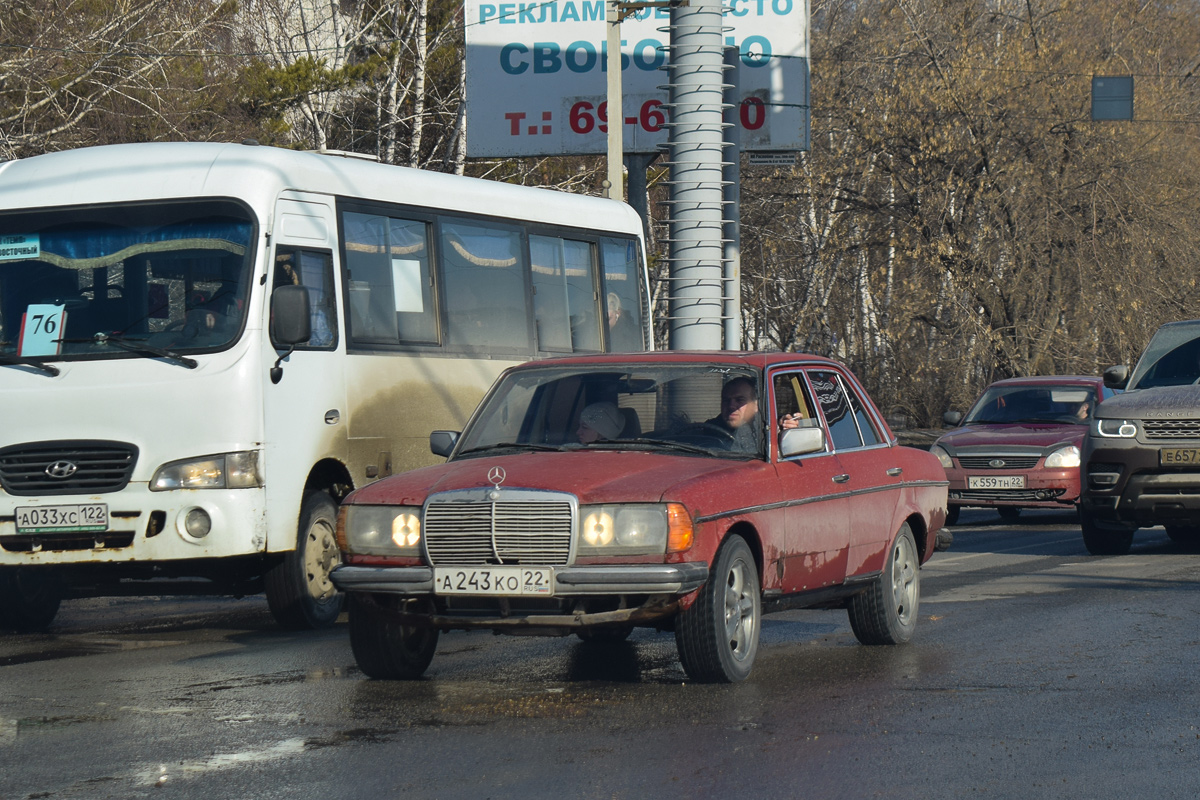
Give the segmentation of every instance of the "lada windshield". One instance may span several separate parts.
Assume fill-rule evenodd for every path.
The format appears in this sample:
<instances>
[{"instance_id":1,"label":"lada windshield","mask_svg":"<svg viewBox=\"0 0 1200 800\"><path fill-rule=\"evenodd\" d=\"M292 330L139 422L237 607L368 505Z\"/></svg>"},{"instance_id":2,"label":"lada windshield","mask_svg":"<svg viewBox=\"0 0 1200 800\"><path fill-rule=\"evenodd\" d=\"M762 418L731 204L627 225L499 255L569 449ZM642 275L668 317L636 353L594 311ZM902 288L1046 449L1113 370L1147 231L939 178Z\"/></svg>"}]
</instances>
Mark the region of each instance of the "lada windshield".
<instances>
[{"instance_id":1,"label":"lada windshield","mask_svg":"<svg viewBox=\"0 0 1200 800\"><path fill-rule=\"evenodd\" d=\"M541 366L510 371L489 395L461 439L455 457L469 457L507 450L634 449L740 458L763 456L762 417L757 412L760 376L753 370L718 364L605 364L585 367ZM733 414L722 413L723 389L727 397L750 398Z\"/></svg>"},{"instance_id":2,"label":"lada windshield","mask_svg":"<svg viewBox=\"0 0 1200 800\"><path fill-rule=\"evenodd\" d=\"M989 387L968 413L963 424L1087 424L1094 400L1093 392L1084 386L1062 385L1008 385Z\"/></svg>"},{"instance_id":3,"label":"lada windshield","mask_svg":"<svg viewBox=\"0 0 1200 800\"><path fill-rule=\"evenodd\" d=\"M214 350L229 345L242 330L253 259L254 222L246 208L229 200L212 200L171 203L139 204L0 214L0 354L6 363L99 357L138 357Z\"/></svg>"},{"instance_id":4,"label":"lada windshield","mask_svg":"<svg viewBox=\"0 0 1200 800\"><path fill-rule=\"evenodd\" d=\"M1188 385L1200 382L1200 320L1166 324L1155 333L1135 368L1126 388L1130 390L1164 386Z\"/></svg>"}]
</instances>

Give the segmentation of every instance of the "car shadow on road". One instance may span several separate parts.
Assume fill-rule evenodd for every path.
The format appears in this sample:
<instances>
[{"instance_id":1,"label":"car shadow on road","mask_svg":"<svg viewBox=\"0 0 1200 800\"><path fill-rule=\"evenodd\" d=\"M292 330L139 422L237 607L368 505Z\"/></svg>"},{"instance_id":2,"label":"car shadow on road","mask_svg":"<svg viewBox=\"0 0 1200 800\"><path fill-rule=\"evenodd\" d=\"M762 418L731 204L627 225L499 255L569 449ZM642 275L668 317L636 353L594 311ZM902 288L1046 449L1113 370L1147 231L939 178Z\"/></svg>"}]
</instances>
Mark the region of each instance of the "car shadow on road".
<instances>
[{"instance_id":1,"label":"car shadow on road","mask_svg":"<svg viewBox=\"0 0 1200 800\"><path fill-rule=\"evenodd\" d=\"M1024 515L1016 522L1006 522L990 516L991 512L980 511L970 517L964 516L957 525L947 528L953 538L951 546L938 555L951 556L958 554L993 554L1011 556L1117 558L1122 556L1095 556L1087 552L1077 519L1073 512L1053 511ZM1165 555L1200 553L1200 539L1190 542L1173 542L1162 527L1141 528L1135 532L1130 554Z\"/></svg>"}]
</instances>

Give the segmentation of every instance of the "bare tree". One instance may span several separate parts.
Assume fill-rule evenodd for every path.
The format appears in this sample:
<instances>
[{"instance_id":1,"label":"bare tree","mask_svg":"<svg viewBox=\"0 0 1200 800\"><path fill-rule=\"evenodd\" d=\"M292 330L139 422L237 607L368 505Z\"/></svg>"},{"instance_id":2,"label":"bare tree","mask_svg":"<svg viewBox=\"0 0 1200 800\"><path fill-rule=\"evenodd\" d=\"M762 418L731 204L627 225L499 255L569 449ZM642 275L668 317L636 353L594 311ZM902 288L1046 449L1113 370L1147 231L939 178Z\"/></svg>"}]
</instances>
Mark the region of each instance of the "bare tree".
<instances>
[{"instance_id":1,"label":"bare tree","mask_svg":"<svg viewBox=\"0 0 1200 800\"><path fill-rule=\"evenodd\" d=\"M115 122L124 140L164 136L187 138L215 136L226 123L212 112L220 110L234 76L228 59L211 54L229 41L233 3L178 4L165 0L127 0L98 4L83 0L11 0L0 19L0 157L13 158L49 150L109 141L107 130ZM196 107L197 91L212 102L208 107ZM138 126L122 125L121 116L138 118Z\"/></svg>"},{"instance_id":2,"label":"bare tree","mask_svg":"<svg viewBox=\"0 0 1200 800\"><path fill-rule=\"evenodd\" d=\"M892 0L878 5L839 0L813 3L814 149L790 175L754 176L741 195L757 199L758 207L744 207L743 275L750 325L763 344L821 350L848 358L891 408L928 423L948 404L966 403L986 381L1005 375L1090 371L1130 356L1159 322L1189 314L1197 298L1194 269L1200 237L1185 225L1197 197L1196 96L1186 66L1197 58L1197 7L1129 3L1118 0ZM1092 123L1087 112L1090 75L1139 73L1139 124Z\"/></svg>"}]
</instances>

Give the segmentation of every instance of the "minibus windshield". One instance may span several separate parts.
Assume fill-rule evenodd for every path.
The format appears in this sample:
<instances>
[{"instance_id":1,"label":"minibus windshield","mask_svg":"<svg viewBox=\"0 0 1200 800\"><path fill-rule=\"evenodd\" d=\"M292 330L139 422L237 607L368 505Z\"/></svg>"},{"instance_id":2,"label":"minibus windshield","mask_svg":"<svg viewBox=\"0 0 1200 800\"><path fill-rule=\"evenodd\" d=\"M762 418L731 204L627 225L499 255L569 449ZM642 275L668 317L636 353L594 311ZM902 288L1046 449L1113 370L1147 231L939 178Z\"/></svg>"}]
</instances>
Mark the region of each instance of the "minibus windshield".
<instances>
[{"instance_id":1,"label":"minibus windshield","mask_svg":"<svg viewBox=\"0 0 1200 800\"><path fill-rule=\"evenodd\" d=\"M213 351L229 346L243 330L253 261L254 221L245 206L225 199L44 210L0 215L0 355L43 362L56 359L165 357L179 362L178 353Z\"/></svg>"}]
</instances>

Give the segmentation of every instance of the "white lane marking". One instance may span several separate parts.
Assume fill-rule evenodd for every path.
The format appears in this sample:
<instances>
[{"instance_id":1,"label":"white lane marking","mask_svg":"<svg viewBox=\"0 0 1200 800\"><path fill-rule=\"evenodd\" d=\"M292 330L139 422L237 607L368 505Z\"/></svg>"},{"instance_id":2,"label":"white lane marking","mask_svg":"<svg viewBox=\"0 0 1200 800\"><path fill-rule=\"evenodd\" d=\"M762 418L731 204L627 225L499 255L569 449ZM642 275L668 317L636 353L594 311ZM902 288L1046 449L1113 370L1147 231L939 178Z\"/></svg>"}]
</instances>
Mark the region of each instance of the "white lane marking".
<instances>
[{"instance_id":1,"label":"white lane marking","mask_svg":"<svg viewBox=\"0 0 1200 800\"><path fill-rule=\"evenodd\" d=\"M288 739L267 747L217 755L143 770L137 773L135 778L141 785L155 785L160 786L177 776L182 779L194 777L230 768L270 762L304 753L305 739Z\"/></svg>"}]
</instances>

